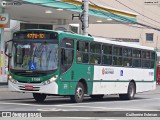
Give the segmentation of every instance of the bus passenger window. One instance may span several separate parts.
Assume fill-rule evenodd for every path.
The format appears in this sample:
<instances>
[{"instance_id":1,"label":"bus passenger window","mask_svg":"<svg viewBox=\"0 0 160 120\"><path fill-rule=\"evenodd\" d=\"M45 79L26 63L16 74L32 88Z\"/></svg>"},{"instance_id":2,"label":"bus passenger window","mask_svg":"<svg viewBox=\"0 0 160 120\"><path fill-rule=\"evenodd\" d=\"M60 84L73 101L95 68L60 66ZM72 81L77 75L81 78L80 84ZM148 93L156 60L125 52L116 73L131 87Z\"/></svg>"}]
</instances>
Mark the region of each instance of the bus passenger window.
<instances>
[{"instance_id":1,"label":"bus passenger window","mask_svg":"<svg viewBox=\"0 0 160 120\"><path fill-rule=\"evenodd\" d=\"M101 44L100 43L92 42L90 45L90 52L95 53L101 53Z\"/></svg>"},{"instance_id":2,"label":"bus passenger window","mask_svg":"<svg viewBox=\"0 0 160 120\"><path fill-rule=\"evenodd\" d=\"M133 67L141 67L141 60L139 59L133 59Z\"/></svg>"},{"instance_id":3,"label":"bus passenger window","mask_svg":"<svg viewBox=\"0 0 160 120\"><path fill-rule=\"evenodd\" d=\"M136 58L141 58L141 51L139 50L133 49L133 57Z\"/></svg>"},{"instance_id":4,"label":"bus passenger window","mask_svg":"<svg viewBox=\"0 0 160 120\"><path fill-rule=\"evenodd\" d=\"M123 61L123 66L127 66L128 67L132 66L132 59L130 58L124 58Z\"/></svg>"},{"instance_id":5,"label":"bus passenger window","mask_svg":"<svg viewBox=\"0 0 160 120\"><path fill-rule=\"evenodd\" d=\"M112 53L112 46L108 45L103 45L102 51L103 49L103 54L107 54L111 55Z\"/></svg>"},{"instance_id":6,"label":"bus passenger window","mask_svg":"<svg viewBox=\"0 0 160 120\"><path fill-rule=\"evenodd\" d=\"M90 63L93 64L101 64L101 55L95 54L91 54Z\"/></svg>"},{"instance_id":7,"label":"bus passenger window","mask_svg":"<svg viewBox=\"0 0 160 120\"><path fill-rule=\"evenodd\" d=\"M142 60L142 67L145 68L150 68L150 61L148 60Z\"/></svg>"},{"instance_id":8,"label":"bus passenger window","mask_svg":"<svg viewBox=\"0 0 160 120\"><path fill-rule=\"evenodd\" d=\"M113 54L118 56L122 56L122 48L118 47L114 47L114 51Z\"/></svg>"},{"instance_id":9,"label":"bus passenger window","mask_svg":"<svg viewBox=\"0 0 160 120\"><path fill-rule=\"evenodd\" d=\"M90 51L89 50L89 43L87 42L82 41L78 41L77 44L77 51L86 52Z\"/></svg>"},{"instance_id":10,"label":"bus passenger window","mask_svg":"<svg viewBox=\"0 0 160 120\"><path fill-rule=\"evenodd\" d=\"M113 57L113 65L122 66L122 57Z\"/></svg>"},{"instance_id":11,"label":"bus passenger window","mask_svg":"<svg viewBox=\"0 0 160 120\"><path fill-rule=\"evenodd\" d=\"M84 41L78 41L77 44L77 54L76 52L77 56L76 54L77 62L77 63L81 63L88 64L89 62L89 52L88 54L89 50L89 43Z\"/></svg>"}]
</instances>

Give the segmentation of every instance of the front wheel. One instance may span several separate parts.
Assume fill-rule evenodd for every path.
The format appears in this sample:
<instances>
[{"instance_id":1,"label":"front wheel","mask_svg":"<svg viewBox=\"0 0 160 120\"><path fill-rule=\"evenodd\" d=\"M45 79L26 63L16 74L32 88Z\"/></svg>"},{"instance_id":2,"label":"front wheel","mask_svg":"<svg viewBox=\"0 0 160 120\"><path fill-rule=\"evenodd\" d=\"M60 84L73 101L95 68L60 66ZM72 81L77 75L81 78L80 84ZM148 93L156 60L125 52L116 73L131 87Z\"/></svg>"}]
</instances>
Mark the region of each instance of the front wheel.
<instances>
[{"instance_id":1,"label":"front wheel","mask_svg":"<svg viewBox=\"0 0 160 120\"><path fill-rule=\"evenodd\" d=\"M84 95L84 88L83 84L79 82L76 87L75 94L75 95L70 96L72 102L79 103L83 101Z\"/></svg>"},{"instance_id":2,"label":"front wheel","mask_svg":"<svg viewBox=\"0 0 160 120\"><path fill-rule=\"evenodd\" d=\"M34 93L33 94L34 99L38 102L43 102L45 100L46 96L46 94Z\"/></svg>"},{"instance_id":3,"label":"front wheel","mask_svg":"<svg viewBox=\"0 0 160 120\"><path fill-rule=\"evenodd\" d=\"M130 82L128 87L128 91L127 94L119 94L120 99L125 100L130 100L134 99L135 94L136 92L136 88L134 83L132 82Z\"/></svg>"}]
</instances>

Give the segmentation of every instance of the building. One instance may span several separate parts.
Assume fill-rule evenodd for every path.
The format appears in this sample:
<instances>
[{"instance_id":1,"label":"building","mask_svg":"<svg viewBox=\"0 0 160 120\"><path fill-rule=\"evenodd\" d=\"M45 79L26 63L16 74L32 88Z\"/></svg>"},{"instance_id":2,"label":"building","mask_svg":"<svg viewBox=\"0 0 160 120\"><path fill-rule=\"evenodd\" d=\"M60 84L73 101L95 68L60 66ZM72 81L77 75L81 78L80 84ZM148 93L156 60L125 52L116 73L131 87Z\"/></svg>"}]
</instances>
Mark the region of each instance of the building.
<instances>
[{"instance_id":1,"label":"building","mask_svg":"<svg viewBox=\"0 0 160 120\"><path fill-rule=\"evenodd\" d=\"M109 38L113 38L119 40L127 41L129 42L133 41L138 42L142 45L145 46L153 47L158 49L159 52L160 48L160 31L159 31L152 29L147 28L142 26L130 24L129 25L120 23L112 24L103 24L103 22L104 21L98 20L102 22L102 23L94 24L90 25L88 31L88 32L94 36L99 36ZM160 6L159 8L160 2L158 4L157 0L122 0L112 0L108 1L102 0L93 0L94 3L98 5L102 5L116 9L132 12L134 12L138 14L137 17L137 22L160 29L160 13L157 11L160 11Z\"/></svg>"}]
</instances>

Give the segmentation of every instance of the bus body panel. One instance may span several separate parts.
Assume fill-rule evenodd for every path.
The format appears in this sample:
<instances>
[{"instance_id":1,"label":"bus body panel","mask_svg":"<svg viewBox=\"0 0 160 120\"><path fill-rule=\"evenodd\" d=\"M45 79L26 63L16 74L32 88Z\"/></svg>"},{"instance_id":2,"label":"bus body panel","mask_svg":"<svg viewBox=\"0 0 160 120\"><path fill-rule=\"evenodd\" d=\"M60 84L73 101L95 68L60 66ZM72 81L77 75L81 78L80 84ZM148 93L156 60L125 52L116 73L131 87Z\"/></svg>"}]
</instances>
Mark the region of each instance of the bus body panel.
<instances>
[{"instance_id":1,"label":"bus body panel","mask_svg":"<svg viewBox=\"0 0 160 120\"><path fill-rule=\"evenodd\" d=\"M131 68L119 67L101 66L95 66L94 68L93 93L94 94L108 94L127 93L129 82L132 80L134 80L136 84L136 88L138 88L136 92L142 92L143 90L145 91L152 90L156 87L151 87L155 84L154 79L154 70L152 69L145 69ZM148 86L147 87L143 87L143 89L139 89L139 86L142 84L140 83L145 84ZM148 82L150 86L147 85L148 84ZM145 76L142 75L145 74Z\"/></svg>"}]
</instances>

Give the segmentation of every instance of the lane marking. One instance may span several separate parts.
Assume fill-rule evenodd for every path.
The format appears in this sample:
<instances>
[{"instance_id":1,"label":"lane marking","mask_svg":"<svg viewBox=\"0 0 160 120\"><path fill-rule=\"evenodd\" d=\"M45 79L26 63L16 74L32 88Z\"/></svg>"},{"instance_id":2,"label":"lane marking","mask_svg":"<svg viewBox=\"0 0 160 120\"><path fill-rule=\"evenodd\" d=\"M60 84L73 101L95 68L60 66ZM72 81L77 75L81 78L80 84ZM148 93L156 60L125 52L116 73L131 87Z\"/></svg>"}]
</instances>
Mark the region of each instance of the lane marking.
<instances>
[{"instance_id":1,"label":"lane marking","mask_svg":"<svg viewBox=\"0 0 160 120\"><path fill-rule=\"evenodd\" d=\"M84 106L69 106L61 105L57 105L57 107L69 107L74 108L74 107L77 108L77 107L80 108L87 108L85 107L92 109L101 109L108 110L106 109L111 110L125 110L123 111L128 110L132 110L135 111L133 110L138 111L151 111L149 110L155 111L159 111L157 110L151 109L147 110L146 108L144 109L128 108L130 109L126 108L114 108L102 107L98 107ZM43 107L47 105L36 105L28 104L14 103L0 103L1 104L10 104L15 105L28 106L38 106L38 107L42 106ZM44 108L44 110L47 109L45 110L49 109L53 109L51 108ZM56 107L55 105L54 107ZM59 108L55 108L57 109Z\"/></svg>"},{"instance_id":2,"label":"lane marking","mask_svg":"<svg viewBox=\"0 0 160 120\"><path fill-rule=\"evenodd\" d=\"M122 110L127 111L125 110L138 111L150 111L151 109L147 110L145 107L145 109L131 108L117 108L111 107L113 108L103 107L98 107L84 106L59 106L60 107L68 107L75 108L73 107L78 108L76 107L80 108L84 108L97 109L111 110ZM152 111L159 111L157 110L156 110L152 109ZM57 107L58 107L58 106L57 106Z\"/></svg>"},{"instance_id":3,"label":"lane marking","mask_svg":"<svg viewBox=\"0 0 160 120\"><path fill-rule=\"evenodd\" d=\"M93 119L93 117L57 117L59 118L66 119L66 118L71 120L74 119L79 119L79 120L83 119L87 119L96 120L100 120L98 119ZM106 120L110 120L112 119L108 119ZM113 119L111 120L115 120L117 119Z\"/></svg>"},{"instance_id":4,"label":"lane marking","mask_svg":"<svg viewBox=\"0 0 160 120\"><path fill-rule=\"evenodd\" d=\"M0 104L6 104L11 105L15 105L28 106L46 106L44 105L40 105L28 104L16 103L6 103L0 102ZM47 106L48 106L48 105L47 104Z\"/></svg>"},{"instance_id":5,"label":"lane marking","mask_svg":"<svg viewBox=\"0 0 160 120\"><path fill-rule=\"evenodd\" d=\"M65 107L70 108L68 107L73 108L88 108L88 111L90 111L90 109L99 109L98 111L116 111L114 110L119 111L159 111L155 109L149 109L143 108L145 109L131 108L118 108L110 107L112 108L104 107L98 107L84 106L56 106L59 107ZM63 109L57 108L41 108L43 109L38 109L36 110L43 111L80 111L82 110L74 109L68 109L64 108L66 109L61 108ZM42 105L36 105L26 104L22 104L16 103L18 104L12 103L9 104L24 106L30 106L34 107L32 106L45 107ZM3 104L7 104L9 103L5 103ZM93 111L95 110L91 110Z\"/></svg>"},{"instance_id":6,"label":"lane marking","mask_svg":"<svg viewBox=\"0 0 160 120\"><path fill-rule=\"evenodd\" d=\"M90 102L84 103L86 102L80 103L74 103L68 104L54 105L55 106L65 106L63 105L67 106L72 105L77 105L90 104L101 103L99 104L103 103L101 104L106 103L111 104L111 102L114 103L121 103L130 102L143 101L157 100L159 100L160 98L155 98L151 99L147 99L135 100L121 101L108 101L100 102L98 101L94 102Z\"/></svg>"},{"instance_id":7,"label":"lane marking","mask_svg":"<svg viewBox=\"0 0 160 120\"><path fill-rule=\"evenodd\" d=\"M76 106L81 105L89 104L87 105L93 104L97 103L95 104L101 104L105 103L108 104L106 103L111 104L111 102L115 103L119 103L120 102L120 103L124 102L122 103L127 102L131 102L135 101L133 102L138 101L146 101L155 100L159 100L160 98L155 98L153 99L146 99L136 100L124 101L112 101L98 102L99 101L95 102L81 103L73 103L69 104L65 103L67 104L53 105L44 105L46 104L39 105L35 104L37 105L33 104L29 104L19 103L10 103L0 102L0 104L7 104L18 105L31 106L58 106L59 107L64 106L62 107L66 106L67 108L67 106L78 105Z\"/></svg>"},{"instance_id":8,"label":"lane marking","mask_svg":"<svg viewBox=\"0 0 160 120\"><path fill-rule=\"evenodd\" d=\"M36 109L39 111L80 111L77 109L71 109L67 110L69 109L65 109L53 108L44 108L40 109Z\"/></svg>"}]
</instances>

